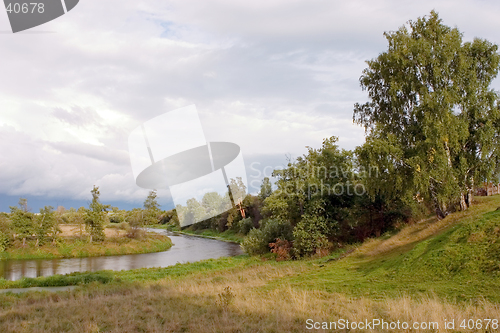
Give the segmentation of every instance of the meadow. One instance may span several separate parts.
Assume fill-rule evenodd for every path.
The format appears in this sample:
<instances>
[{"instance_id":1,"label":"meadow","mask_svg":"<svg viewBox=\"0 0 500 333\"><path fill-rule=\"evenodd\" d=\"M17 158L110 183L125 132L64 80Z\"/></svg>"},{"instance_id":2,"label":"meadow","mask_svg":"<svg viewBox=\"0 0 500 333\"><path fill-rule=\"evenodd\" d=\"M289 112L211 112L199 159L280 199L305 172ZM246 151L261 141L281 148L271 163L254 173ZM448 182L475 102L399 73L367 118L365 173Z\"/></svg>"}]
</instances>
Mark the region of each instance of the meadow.
<instances>
[{"instance_id":1,"label":"meadow","mask_svg":"<svg viewBox=\"0 0 500 333\"><path fill-rule=\"evenodd\" d=\"M469 210L454 213L441 220L431 218L409 225L403 226L398 230L355 246L345 247L325 257L291 261L275 261L272 255L261 257L240 256L158 268L116 272L106 271L91 273L82 273L0 283L3 288L42 285L79 285L75 290L60 293L36 292L0 295L0 331L11 332L280 332L329 331L354 332L366 330L336 328L320 329L325 325L338 324L344 320L357 323L376 320L390 324L399 322L399 328L383 330L390 332L416 332L412 325L417 324L427 332L497 332L500 315L500 242L498 237L500 225L500 196L476 198L475 203ZM445 328L445 323L455 324L454 330ZM406 329L401 327L405 323L411 326Z\"/></svg>"},{"instance_id":2,"label":"meadow","mask_svg":"<svg viewBox=\"0 0 500 333\"><path fill-rule=\"evenodd\" d=\"M16 240L13 245L6 250L0 253L0 260L11 259L41 259L64 258L119 255L145 253L165 251L169 249L172 245L171 241L167 236L154 233L141 233L140 237L129 237L126 231L117 228L109 227L104 229L107 238L103 241L89 243L85 234L79 235L78 226L66 225L60 225L62 233L55 243L48 243L38 246L30 242L23 246L21 240Z\"/></svg>"}]
</instances>

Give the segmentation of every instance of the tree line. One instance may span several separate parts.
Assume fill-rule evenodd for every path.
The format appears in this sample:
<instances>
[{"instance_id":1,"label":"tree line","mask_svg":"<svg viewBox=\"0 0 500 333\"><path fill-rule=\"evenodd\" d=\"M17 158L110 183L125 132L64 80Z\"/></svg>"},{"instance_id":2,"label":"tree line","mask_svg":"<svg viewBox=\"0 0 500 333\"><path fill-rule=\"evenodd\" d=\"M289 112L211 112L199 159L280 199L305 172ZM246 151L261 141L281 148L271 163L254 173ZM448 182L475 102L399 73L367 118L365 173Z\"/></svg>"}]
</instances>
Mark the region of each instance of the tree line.
<instances>
[{"instance_id":1,"label":"tree line","mask_svg":"<svg viewBox=\"0 0 500 333\"><path fill-rule=\"evenodd\" d=\"M143 209L134 209L129 211L121 210L115 207L101 203L99 187L94 186L91 192L92 198L88 208L81 207L77 210L73 208L66 210L61 206L56 210L50 205L40 209L38 213L32 213L26 198L21 198L17 206L10 206L10 213L0 213L0 252L6 251L9 247L40 246L49 243L56 246L59 240L61 232L60 224L70 224L80 226L78 236L82 241L93 242L103 242L106 237L104 230L109 223L119 223L121 228L127 231L127 236L134 238L140 237L142 226L148 224L157 224L163 217L157 201L156 191L150 191L143 205Z\"/></svg>"},{"instance_id":2,"label":"tree line","mask_svg":"<svg viewBox=\"0 0 500 333\"><path fill-rule=\"evenodd\" d=\"M325 252L347 243L357 242L383 233L432 213L441 219L453 211L467 209L472 203L474 189L491 180L497 181L499 172L500 124L500 95L490 87L499 70L500 57L497 45L480 38L464 42L462 33L458 29L445 26L435 11L429 15L410 22L397 30L383 33L389 45L387 50L368 62L360 78L360 86L368 92L369 102L354 104L353 121L366 129L365 143L351 151L339 149L336 137L326 138L319 149L309 148L306 154L288 163L287 167L273 172L276 181L273 187L267 177L263 182L259 196L248 195L243 202L243 210L249 212L245 217L234 207L227 212L191 227L233 231L248 234L241 245L249 254L259 254L271 251L284 258L307 256Z\"/></svg>"}]
</instances>

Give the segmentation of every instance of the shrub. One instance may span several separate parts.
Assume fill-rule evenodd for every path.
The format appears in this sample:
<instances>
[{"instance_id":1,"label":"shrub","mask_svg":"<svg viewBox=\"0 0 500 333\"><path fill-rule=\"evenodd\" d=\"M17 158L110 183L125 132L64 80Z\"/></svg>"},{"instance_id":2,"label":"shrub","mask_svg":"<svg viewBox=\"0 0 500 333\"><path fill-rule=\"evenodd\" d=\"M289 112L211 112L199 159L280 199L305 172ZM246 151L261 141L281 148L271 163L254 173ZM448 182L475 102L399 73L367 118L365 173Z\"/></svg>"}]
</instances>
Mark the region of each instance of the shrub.
<instances>
[{"instance_id":1,"label":"shrub","mask_svg":"<svg viewBox=\"0 0 500 333\"><path fill-rule=\"evenodd\" d=\"M113 213L108 215L109 221L111 223L122 223L125 219L126 218L122 215L118 213Z\"/></svg>"},{"instance_id":2,"label":"shrub","mask_svg":"<svg viewBox=\"0 0 500 333\"><path fill-rule=\"evenodd\" d=\"M278 238L275 243L270 243L269 246L271 248L271 252L277 254L276 261L288 260L291 259L291 252L293 243L289 241L285 240L282 240Z\"/></svg>"},{"instance_id":3,"label":"shrub","mask_svg":"<svg viewBox=\"0 0 500 333\"><path fill-rule=\"evenodd\" d=\"M268 244L274 241L279 238L285 240L293 240L292 226L291 226L290 222L277 219L269 219L265 220L261 220L262 224L261 230L262 229L265 235L267 243Z\"/></svg>"},{"instance_id":4,"label":"shrub","mask_svg":"<svg viewBox=\"0 0 500 333\"><path fill-rule=\"evenodd\" d=\"M243 241L241 245L243 251L250 255L256 255L265 253L268 249L268 244L265 239L263 230L254 228L250 230L250 231Z\"/></svg>"},{"instance_id":5,"label":"shrub","mask_svg":"<svg viewBox=\"0 0 500 333\"><path fill-rule=\"evenodd\" d=\"M253 222L251 218L245 218L238 222L237 231L242 234L247 235L254 226Z\"/></svg>"},{"instance_id":6,"label":"shrub","mask_svg":"<svg viewBox=\"0 0 500 333\"><path fill-rule=\"evenodd\" d=\"M10 238L9 236L1 231L0 232L0 252L4 252L8 247L10 244L11 239Z\"/></svg>"},{"instance_id":7,"label":"shrub","mask_svg":"<svg viewBox=\"0 0 500 333\"><path fill-rule=\"evenodd\" d=\"M130 229L130 224L127 222L121 222L118 227L119 229L124 230L126 231Z\"/></svg>"},{"instance_id":8,"label":"shrub","mask_svg":"<svg viewBox=\"0 0 500 333\"><path fill-rule=\"evenodd\" d=\"M131 229L130 227L126 235L129 238L135 239L139 239L143 238L146 233L146 231L137 227L132 227Z\"/></svg>"},{"instance_id":9,"label":"shrub","mask_svg":"<svg viewBox=\"0 0 500 333\"><path fill-rule=\"evenodd\" d=\"M251 229L247 236L242 243L243 250L250 255L255 255L269 252L269 244L274 242L278 239L289 241L293 240L293 236L291 224L289 222L276 219L270 219L268 220L261 220L261 229Z\"/></svg>"},{"instance_id":10,"label":"shrub","mask_svg":"<svg viewBox=\"0 0 500 333\"><path fill-rule=\"evenodd\" d=\"M234 294L229 286L227 286L222 293L218 294L218 298L216 302L217 306L223 310L227 310L229 306L233 303L235 295Z\"/></svg>"},{"instance_id":11,"label":"shrub","mask_svg":"<svg viewBox=\"0 0 500 333\"><path fill-rule=\"evenodd\" d=\"M294 243L294 253L297 257L311 255L320 252L328 247L328 227L326 219L324 217L305 214L299 223L295 227L293 231Z\"/></svg>"}]
</instances>

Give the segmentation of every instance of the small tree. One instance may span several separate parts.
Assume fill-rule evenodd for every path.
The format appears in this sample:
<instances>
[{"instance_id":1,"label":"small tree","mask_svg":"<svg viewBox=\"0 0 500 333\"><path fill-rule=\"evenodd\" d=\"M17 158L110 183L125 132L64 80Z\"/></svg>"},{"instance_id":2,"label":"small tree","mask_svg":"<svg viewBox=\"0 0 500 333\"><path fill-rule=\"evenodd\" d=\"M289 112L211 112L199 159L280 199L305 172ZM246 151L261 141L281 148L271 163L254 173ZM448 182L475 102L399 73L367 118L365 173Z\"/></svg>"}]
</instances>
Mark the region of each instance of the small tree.
<instances>
[{"instance_id":1,"label":"small tree","mask_svg":"<svg viewBox=\"0 0 500 333\"><path fill-rule=\"evenodd\" d=\"M40 209L40 214L35 217L34 222L34 232L37 239L36 241L36 245L44 245L48 238L52 238L53 243L56 239L57 233L60 232L55 214L52 206L46 206Z\"/></svg>"},{"instance_id":2,"label":"small tree","mask_svg":"<svg viewBox=\"0 0 500 333\"><path fill-rule=\"evenodd\" d=\"M142 219L141 223L150 224L158 224L159 220L160 211L159 206L160 206L158 202L157 201L157 195L156 190L151 190L149 194L144 202L143 206L145 211L141 213L141 219Z\"/></svg>"},{"instance_id":3,"label":"small tree","mask_svg":"<svg viewBox=\"0 0 500 333\"><path fill-rule=\"evenodd\" d=\"M6 213L0 213L0 252L2 252L6 250L10 245L12 240L13 240L13 235L14 233L12 224L8 217Z\"/></svg>"},{"instance_id":4,"label":"small tree","mask_svg":"<svg viewBox=\"0 0 500 333\"><path fill-rule=\"evenodd\" d=\"M18 207L10 206L11 213L10 217L14 228L14 230L18 237L21 237L23 241L23 246L26 246L26 237L31 237L34 231L33 227L33 214L29 212L29 209L27 205L27 199L21 197L19 201Z\"/></svg>"},{"instance_id":5,"label":"small tree","mask_svg":"<svg viewBox=\"0 0 500 333\"><path fill-rule=\"evenodd\" d=\"M90 236L90 241L91 243L93 240L100 241L105 240L104 227L106 219L106 210L111 206L102 204L99 199L100 194L98 186L97 188L95 185L91 191L92 197L92 201L89 205L89 209L86 209L84 218L87 231Z\"/></svg>"},{"instance_id":6,"label":"small tree","mask_svg":"<svg viewBox=\"0 0 500 333\"><path fill-rule=\"evenodd\" d=\"M127 237L132 238L140 238L143 236L144 232L141 228L144 224L144 210L140 209L133 209L129 214L127 221L130 227L129 231L128 229Z\"/></svg>"},{"instance_id":7,"label":"small tree","mask_svg":"<svg viewBox=\"0 0 500 333\"><path fill-rule=\"evenodd\" d=\"M85 207L81 206L77 211L72 214L71 219L71 220L73 224L77 224L79 228L79 237L82 238L83 234L83 229L85 225L85 219L86 211Z\"/></svg>"},{"instance_id":8,"label":"small tree","mask_svg":"<svg viewBox=\"0 0 500 333\"><path fill-rule=\"evenodd\" d=\"M263 180L260 190L259 194L259 198L262 200L264 200L272 194L272 185L269 178L267 177L266 176Z\"/></svg>"}]
</instances>

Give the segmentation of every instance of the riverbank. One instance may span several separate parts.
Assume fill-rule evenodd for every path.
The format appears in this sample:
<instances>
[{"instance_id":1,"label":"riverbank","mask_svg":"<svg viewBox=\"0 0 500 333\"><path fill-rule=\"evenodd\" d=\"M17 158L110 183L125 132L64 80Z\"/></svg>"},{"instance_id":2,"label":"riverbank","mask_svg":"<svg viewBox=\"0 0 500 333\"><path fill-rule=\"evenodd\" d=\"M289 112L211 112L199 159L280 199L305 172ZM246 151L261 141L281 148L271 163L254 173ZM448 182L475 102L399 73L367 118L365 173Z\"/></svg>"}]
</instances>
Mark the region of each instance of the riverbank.
<instances>
[{"instance_id":1,"label":"riverbank","mask_svg":"<svg viewBox=\"0 0 500 333\"><path fill-rule=\"evenodd\" d=\"M45 244L41 246L36 246L29 244L24 247L20 244L5 251L0 253L0 260L13 259L44 259L67 258L78 258L100 256L109 256L118 255L147 253L165 251L169 249L172 245L171 241L167 236L153 233L147 233L141 237L136 239L118 235L113 237L107 237L103 242L94 242L90 243L84 239L68 237L61 237L55 245L49 244Z\"/></svg>"},{"instance_id":2,"label":"riverbank","mask_svg":"<svg viewBox=\"0 0 500 333\"><path fill-rule=\"evenodd\" d=\"M316 323L346 321L358 323L376 319L390 323L426 324L427 330L435 332L471 332L466 320L464 328L460 326L465 319L481 320L481 328L476 326L475 332L496 332L500 313L500 276L498 266L498 238L500 222L500 196L476 199L476 204L466 211L451 214L442 220L428 219L405 227L397 234L370 240L355 248L344 248L323 258L276 262L270 257L263 258L243 256L208 260L168 267L115 272L107 271L0 282L3 288L70 284L79 286L71 291L54 294L50 292L0 295L0 330L16 332L35 330L38 326L53 331L136 331L152 332L173 331L206 332L220 331L247 332L264 331L303 332ZM455 329L449 330L444 328L445 321L455 323ZM398 332L411 330L393 329Z\"/></svg>"},{"instance_id":3,"label":"riverbank","mask_svg":"<svg viewBox=\"0 0 500 333\"><path fill-rule=\"evenodd\" d=\"M359 261L348 258L337 261L334 256L319 259L289 262L262 261L258 258L242 256L179 265L161 269L143 269L119 272L101 272L61 278L60 282L86 283L70 291L54 293L46 291L17 294L0 294L0 330L12 332L30 331L42 326L48 331L135 331L152 332L175 331L198 332L273 332L304 332L309 318L317 322L332 322L341 319L357 322L378 318L387 322L436 322L441 328L430 331L443 332L444 319L457 322L456 332L463 331L458 326L463 318L498 318L499 312L497 289L483 289L479 281L466 288L468 300L455 297L465 289L453 281L447 285L453 288L442 288L443 281L432 281L406 284L393 281L389 286L386 280L371 281L359 274ZM13 284L31 286L28 282L35 280L55 282L57 277L15 281ZM474 301L479 295L487 296L488 300ZM481 333L489 330L474 330Z\"/></svg>"},{"instance_id":4,"label":"riverbank","mask_svg":"<svg viewBox=\"0 0 500 333\"><path fill-rule=\"evenodd\" d=\"M240 244L244 239L246 235L238 234L231 230L229 230L222 232L218 232L211 229L196 230L192 230L188 228L183 230L179 230L178 228L174 228L169 225L149 225L144 227L149 228L167 230L176 233L192 236L194 236L211 239Z\"/></svg>"}]
</instances>

